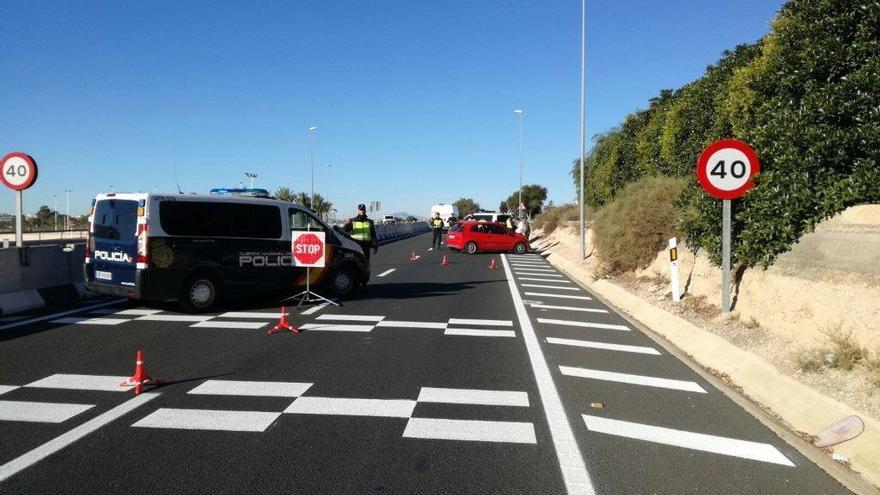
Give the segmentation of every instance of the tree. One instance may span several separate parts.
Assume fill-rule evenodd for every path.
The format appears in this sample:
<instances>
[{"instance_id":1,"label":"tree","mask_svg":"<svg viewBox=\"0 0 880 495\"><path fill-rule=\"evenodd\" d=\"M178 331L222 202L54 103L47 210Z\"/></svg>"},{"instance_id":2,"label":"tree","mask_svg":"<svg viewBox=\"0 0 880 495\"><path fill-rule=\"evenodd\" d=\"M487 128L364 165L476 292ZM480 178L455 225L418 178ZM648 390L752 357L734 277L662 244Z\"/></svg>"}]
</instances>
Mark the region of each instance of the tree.
<instances>
[{"instance_id":1,"label":"tree","mask_svg":"<svg viewBox=\"0 0 880 495\"><path fill-rule=\"evenodd\" d=\"M547 189L537 184L533 184L523 186L522 195L522 201L526 208L526 215L531 218L538 214L542 211L543 205L547 197ZM518 212L519 198L519 190L512 193L506 201L509 211L514 212Z\"/></svg>"},{"instance_id":2,"label":"tree","mask_svg":"<svg viewBox=\"0 0 880 495\"><path fill-rule=\"evenodd\" d=\"M283 201L294 202L294 194L289 188L285 187L279 187L275 194L276 199Z\"/></svg>"},{"instance_id":3,"label":"tree","mask_svg":"<svg viewBox=\"0 0 880 495\"><path fill-rule=\"evenodd\" d=\"M459 214L462 218L468 215L476 212L480 210L480 205L470 198L461 198L452 204L459 210Z\"/></svg>"},{"instance_id":4,"label":"tree","mask_svg":"<svg viewBox=\"0 0 880 495\"><path fill-rule=\"evenodd\" d=\"M501 201L500 205L499 206L499 213L503 213L504 214L508 213L509 209L507 205L506 201Z\"/></svg>"}]
</instances>

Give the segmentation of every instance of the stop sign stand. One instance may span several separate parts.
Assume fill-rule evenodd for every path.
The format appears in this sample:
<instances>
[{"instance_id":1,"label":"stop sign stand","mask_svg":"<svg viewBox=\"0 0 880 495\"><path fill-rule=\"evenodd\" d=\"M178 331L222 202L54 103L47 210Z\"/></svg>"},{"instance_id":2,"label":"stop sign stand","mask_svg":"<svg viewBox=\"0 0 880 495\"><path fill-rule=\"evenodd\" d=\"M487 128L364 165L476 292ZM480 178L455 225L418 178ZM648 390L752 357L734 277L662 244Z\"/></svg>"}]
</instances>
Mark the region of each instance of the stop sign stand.
<instances>
[{"instance_id":1,"label":"stop sign stand","mask_svg":"<svg viewBox=\"0 0 880 495\"><path fill-rule=\"evenodd\" d=\"M731 200L740 198L754 186L753 176L760 172L760 163L754 150L746 143L733 139L725 139L714 142L704 149L697 161L697 174L700 185L709 195L722 200L722 313L730 313L730 288Z\"/></svg>"},{"instance_id":2,"label":"stop sign stand","mask_svg":"<svg viewBox=\"0 0 880 495\"><path fill-rule=\"evenodd\" d=\"M291 243L291 248L295 266L304 266L307 268L306 275L306 286L305 290L289 298L299 300L297 307L301 306L305 303L312 303L323 302L338 306L339 304L312 291L310 287L310 282L311 276L310 271L311 267L325 267L325 250L326 248L324 232L310 232L310 221L306 232L294 233ZM306 256L297 256L298 246L308 246L320 246L320 256L313 259L306 252ZM300 241L300 239L305 239L308 244ZM317 244L312 243L316 240Z\"/></svg>"},{"instance_id":3,"label":"stop sign stand","mask_svg":"<svg viewBox=\"0 0 880 495\"><path fill-rule=\"evenodd\" d=\"M23 248L23 230L22 226L23 206L23 200L22 191L32 186L36 180L38 173L38 169L36 163L32 157L24 153L18 152L12 152L3 157L2 161L0 161L0 180L6 187L16 192L16 211L15 224L16 232L15 237L17 247Z\"/></svg>"}]
</instances>

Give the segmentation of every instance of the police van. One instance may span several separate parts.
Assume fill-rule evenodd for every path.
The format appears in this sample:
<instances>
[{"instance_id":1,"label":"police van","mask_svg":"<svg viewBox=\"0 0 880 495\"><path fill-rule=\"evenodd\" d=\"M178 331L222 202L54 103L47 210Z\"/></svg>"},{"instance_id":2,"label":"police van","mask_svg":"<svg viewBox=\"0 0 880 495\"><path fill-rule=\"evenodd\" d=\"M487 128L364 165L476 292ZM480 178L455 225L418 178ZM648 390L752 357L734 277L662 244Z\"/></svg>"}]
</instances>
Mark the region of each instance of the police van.
<instances>
[{"instance_id":1,"label":"police van","mask_svg":"<svg viewBox=\"0 0 880 495\"><path fill-rule=\"evenodd\" d=\"M325 268L311 268L310 282L339 296L346 296L370 279L369 263L359 245L340 229L329 227L309 210L291 203L270 198L231 194L221 195L168 195L141 193L109 193L99 195L93 200L89 215L89 228L84 267L86 287L95 292L141 300L160 301L175 300L189 312L207 311L214 308L223 295L291 294L306 283L306 268L296 267L291 252L291 232L307 230L325 232Z\"/></svg>"}]
</instances>

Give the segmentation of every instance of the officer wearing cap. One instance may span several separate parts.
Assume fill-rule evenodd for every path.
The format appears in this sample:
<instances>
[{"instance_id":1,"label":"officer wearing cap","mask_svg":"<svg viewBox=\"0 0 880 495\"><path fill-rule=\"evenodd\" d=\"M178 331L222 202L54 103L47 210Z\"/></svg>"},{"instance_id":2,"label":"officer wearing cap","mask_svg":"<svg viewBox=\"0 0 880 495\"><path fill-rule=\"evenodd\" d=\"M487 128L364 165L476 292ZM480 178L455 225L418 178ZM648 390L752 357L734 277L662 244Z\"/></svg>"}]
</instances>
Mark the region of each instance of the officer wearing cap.
<instances>
[{"instance_id":1,"label":"officer wearing cap","mask_svg":"<svg viewBox=\"0 0 880 495\"><path fill-rule=\"evenodd\" d=\"M370 249L372 248L374 255L378 250L377 238L374 223L366 214L366 208L364 204L358 204L358 215L351 219L345 224L344 229L361 247L368 261L370 257Z\"/></svg>"}]
</instances>

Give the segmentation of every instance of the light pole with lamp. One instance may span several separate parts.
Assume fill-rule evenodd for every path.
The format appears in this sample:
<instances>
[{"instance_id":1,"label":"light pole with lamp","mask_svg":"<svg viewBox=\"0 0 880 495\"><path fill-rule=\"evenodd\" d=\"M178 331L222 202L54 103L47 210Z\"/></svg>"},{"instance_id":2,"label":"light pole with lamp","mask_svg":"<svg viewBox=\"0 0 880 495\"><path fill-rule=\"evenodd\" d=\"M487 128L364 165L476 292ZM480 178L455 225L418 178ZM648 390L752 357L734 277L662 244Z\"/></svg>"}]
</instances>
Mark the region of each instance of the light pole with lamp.
<instances>
[{"instance_id":1,"label":"light pole with lamp","mask_svg":"<svg viewBox=\"0 0 880 495\"><path fill-rule=\"evenodd\" d=\"M581 58L580 93L580 134L579 139L580 143L579 186L579 213L580 251L582 259L586 259L585 234L585 217L584 219L585 199L584 165L585 153L585 75L586 53L586 0L582 0Z\"/></svg>"},{"instance_id":2,"label":"light pole with lamp","mask_svg":"<svg viewBox=\"0 0 880 495\"><path fill-rule=\"evenodd\" d=\"M258 177L258 175L254 173L248 172L244 172L245 177L249 179L249 188L253 188L254 179Z\"/></svg>"},{"instance_id":3,"label":"light pole with lamp","mask_svg":"<svg viewBox=\"0 0 880 495\"><path fill-rule=\"evenodd\" d=\"M517 207L519 212L519 207L523 204L522 200L523 178L523 129L524 113L522 109L515 109L514 112L519 115L520 126L519 139L519 188L518 203ZM522 218L524 211L518 215Z\"/></svg>"},{"instance_id":4,"label":"light pole with lamp","mask_svg":"<svg viewBox=\"0 0 880 495\"><path fill-rule=\"evenodd\" d=\"M330 173L332 166L333 165L329 164L327 166L328 171L327 174L327 180L325 201L329 206L329 201L330 179ZM330 215L330 209L328 206L327 216L327 220L329 223Z\"/></svg>"},{"instance_id":5,"label":"light pole with lamp","mask_svg":"<svg viewBox=\"0 0 880 495\"><path fill-rule=\"evenodd\" d=\"M69 194L72 190L66 189L64 191L66 195L66 208L65 229L63 230L69 230L70 226L70 219L69 198Z\"/></svg>"},{"instance_id":6,"label":"light pole with lamp","mask_svg":"<svg viewBox=\"0 0 880 495\"><path fill-rule=\"evenodd\" d=\"M58 230L57 217L57 195L53 193L53 208L54 214L53 227L53 231L57 231Z\"/></svg>"},{"instance_id":7,"label":"light pole with lamp","mask_svg":"<svg viewBox=\"0 0 880 495\"><path fill-rule=\"evenodd\" d=\"M315 126L311 126L308 128L309 132L309 154L310 158L311 178L311 194L310 209L314 212L314 170L313 147L313 141L314 131L318 128Z\"/></svg>"}]
</instances>

